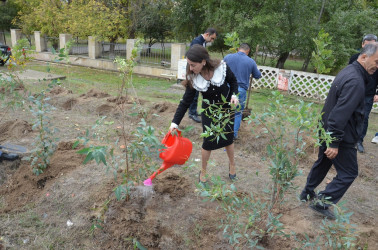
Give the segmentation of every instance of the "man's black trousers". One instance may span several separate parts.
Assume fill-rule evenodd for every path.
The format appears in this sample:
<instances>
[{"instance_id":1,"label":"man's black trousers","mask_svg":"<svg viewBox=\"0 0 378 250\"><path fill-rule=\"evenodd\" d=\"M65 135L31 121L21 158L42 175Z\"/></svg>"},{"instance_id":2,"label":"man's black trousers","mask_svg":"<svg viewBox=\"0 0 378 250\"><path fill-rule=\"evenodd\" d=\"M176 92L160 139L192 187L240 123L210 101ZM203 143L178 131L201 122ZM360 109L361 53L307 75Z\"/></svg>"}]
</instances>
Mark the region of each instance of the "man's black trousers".
<instances>
[{"instance_id":1,"label":"man's black trousers","mask_svg":"<svg viewBox=\"0 0 378 250\"><path fill-rule=\"evenodd\" d=\"M324 153L326 149L325 145L319 146L319 152L317 161L314 164L307 178L307 182L304 191L308 194L313 197L315 194L314 189L323 181L332 165L334 165L337 172L337 174L329 184L327 185L325 190L320 192L319 195L321 197L330 197L329 201L335 204L341 199L355 179L358 175L357 152L356 148L351 146L347 147L340 146L336 158L332 160L328 159ZM326 204L325 207L331 206Z\"/></svg>"}]
</instances>

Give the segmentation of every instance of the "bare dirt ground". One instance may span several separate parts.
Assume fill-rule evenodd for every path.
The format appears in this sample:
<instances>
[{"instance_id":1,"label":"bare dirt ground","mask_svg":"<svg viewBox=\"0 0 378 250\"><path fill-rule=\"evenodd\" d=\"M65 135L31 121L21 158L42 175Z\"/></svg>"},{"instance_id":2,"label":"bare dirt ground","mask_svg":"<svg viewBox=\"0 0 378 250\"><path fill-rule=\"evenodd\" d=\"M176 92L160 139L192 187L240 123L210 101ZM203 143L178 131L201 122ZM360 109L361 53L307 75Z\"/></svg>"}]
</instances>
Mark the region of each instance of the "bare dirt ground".
<instances>
[{"instance_id":1,"label":"bare dirt ground","mask_svg":"<svg viewBox=\"0 0 378 250\"><path fill-rule=\"evenodd\" d=\"M130 200L116 201L113 189L120 183L107 173L104 167L93 162L83 165L84 157L71 148L77 137L82 135L86 129L91 127L100 116L105 115L115 120L119 115L115 109L114 99L103 93L93 90L84 95L76 95L74 90L55 89L50 94L52 104L58 108L51 114L54 126L58 128L59 145L51 160L50 166L42 175L36 176L31 172L30 163L19 160L11 162L7 161L0 162L0 249L133 249L133 239L137 239L147 249L233 249L222 236L222 230L218 227L224 215L215 202L204 202L196 191L196 184L200 167L200 148L202 139L198 137L202 129L200 125L193 124L186 116L182 122L181 127L194 126L193 130L185 135L193 141L193 153L186 166L193 165L189 168L176 166L159 175L154 181L154 187L136 186L132 191ZM358 247L370 249L378 249L377 207L377 191L378 145L365 142L367 153L358 155L360 174L343 199L347 201L346 207L354 213L351 220L358 228ZM264 160L265 152L266 138L256 139L249 131L247 124L243 124L241 130L242 136L235 146L238 180L235 184L240 192L252 192L259 194L270 182L267 164ZM316 158L316 149L308 148L308 153L299 166L304 173L295 180L299 189L288 194L282 219L287 232L293 231L300 235L308 234L313 239L319 234L322 218L313 213L307 206L299 201L297 197L313 162ZM32 118L29 112L24 109L13 111L0 111L0 144L7 142L33 148L32 143L37 134L32 130ZM157 130L161 138L166 133L176 107L162 100L161 104L142 101L144 107L149 110L146 122ZM218 175L228 182L228 163L226 153L221 149L212 153L209 171L210 175ZM262 246L268 249L291 249L299 246L293 239L273 238ZM129 131L133 131L140 120L136 117L128 119L127 124ZM101 228L91 230L99 217L102 219ZM336 173L332 170L326 181L331 179ZM157 160L156 169L161 164ZM370 137L374 131L369 131Z\"/></svg>"}]
</instances>

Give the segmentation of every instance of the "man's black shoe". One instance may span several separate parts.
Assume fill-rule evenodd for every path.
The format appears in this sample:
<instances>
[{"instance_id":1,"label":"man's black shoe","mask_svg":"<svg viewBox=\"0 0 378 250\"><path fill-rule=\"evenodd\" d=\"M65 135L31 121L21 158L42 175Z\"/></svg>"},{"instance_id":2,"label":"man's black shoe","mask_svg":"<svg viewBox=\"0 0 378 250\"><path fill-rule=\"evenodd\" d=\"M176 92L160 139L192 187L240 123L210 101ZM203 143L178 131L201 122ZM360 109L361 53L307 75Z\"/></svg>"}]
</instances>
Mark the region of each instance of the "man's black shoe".
<instances>
[{"instance_id":1,"label":"man's black shoe","mask_svg":"<svg viewBox=\"0 0 378 250\"><path fill-rule=\"evenodd\" d=\"M362 142L358 142L356 146L359 153L364 153L365 152Z\"/></svg>"},{"instance_id":2,"label":"man's black shoe","mask_svg":"<svg viewBox=\"0 0 378 250\"><path fill-rule=\"evenodd\" d=\"M195 115L189 115L189 118L198 123L201 123L201 118L199 116Z\"/></svg>"},{"instance_id":3,"label":"man's black shoe","mask_svg":"<svg viewBox=\"0 0 378 250\"><path fill-rule=\"evenodd\" d=\"M322 208L316 205L313 204L309 206L311 209L322 215L331 220L335 220L336 218L334 214L327 208L327 209Z\"/></svg>"},{"instance_id":4,"label":"man's black shoe","mask_svg":"<svg viewBox=\"0 0 378 250\"><path fill-rule=\"evenodd\" d=\"M302 191L299 197L301 201L306 201L304 202L310 201L314 199L316 195L312 195L307 193L306 191Z\"/></svg>"}]
</instances>

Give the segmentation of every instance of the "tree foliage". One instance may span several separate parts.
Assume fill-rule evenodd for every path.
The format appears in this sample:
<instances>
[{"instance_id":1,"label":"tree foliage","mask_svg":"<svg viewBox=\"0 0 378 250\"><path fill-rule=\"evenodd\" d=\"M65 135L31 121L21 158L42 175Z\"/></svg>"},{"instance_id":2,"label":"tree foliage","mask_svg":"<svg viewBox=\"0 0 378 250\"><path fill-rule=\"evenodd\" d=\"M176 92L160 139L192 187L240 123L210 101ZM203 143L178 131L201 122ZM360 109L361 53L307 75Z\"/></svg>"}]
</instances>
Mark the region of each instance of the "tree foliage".
<instances>
[{"instance_id":1,"label":"tree foliage","mask_svg":"<svg viewBox=\"0 0 378 250\"><path fill-rule=\"evenodd\" d=\"M19 9L19 6L14 2L16 1L7 1L5 2L0 2L0 31L8 30L13 27L12 21L16 16Z\"/></svg>"},{"instance_id":2,"label":"tree foliage","mask_svg":"<svg viewBox=\"0 0 378 250\"><path fill-rule=\"evenodd\" d=\"M172 15L171 10L173 6L172 1L168 0L163 1L161 0L150 0L148 1L141 1L142 3L138 13L139 18L136 27L139 32L143 34L145 40L149 42L149 46L157 42L164 42L164 40L172 34L173 23L171 21L171 17Z\"/></svg>"},{"instance_id":3,"label":"tree foliage","mask_svg":"<svg viewBox=\"0 0 378 250\"><path fill-rule=\"evenodd\" d=\"M299 56L304 59L303 69L307 68L315 48L313 40L322 28L333 38L333 44L328 48L334 52L335 60L332 66L332 71L336 71L345 64L350 55L357 49L361 48L361 38L368 33L378 34L378 21L377 2L373 0L316 0L312 1L302 0L268 0L264 1L252 0L240 0L236 1L222 0L74 0L67 1L57 0L9 0L20 8L17 18L13 19L13 24L21 28L25 34L29 34L33 31L38 30L49 36L56 36L60 33L68 32L78 37L85 37L90 35L113 41L120 37L125 38L142 36L152 44L157 41L162 41L169 37L173 37L178 41L188 42L203 32L209 27L215 27L218 32L218 37L209 49L213 50L224 51L228 49L224 44L225 34L235 32L239 34L240 42L248 42L252 49L259 45L260 52L273 58L276 63L271 65L284 69L286 59L291 55Z\"/></svg>"},{"instance_id":4,"label":"tree foliage","mask_svg":"<svg viewBox=\"0 0 378 250\"><path fill-rule=\"evenodd\" d=\"M125 37L127 33L129 22L127 18L127 1L119 0L98 1L94 0L72 0L67 9L66 13L69 17L70 22L67 25L67 31L75 36L81 37L94 36L114 42L120 37Z\"/></svg>"},{"instance_id":5,"label":"tree foliage","mask_svg":"<svg viewBox=\"0 0 378 250\"><path fill-rule=\"evenodd\" d=\"M327 48L333 43L331 42L332 38L322 29L321 28L317 37L313 39L316 49L312 53L312 64L313 64L316 71L316 72L320 74L329 73L332 67L332 65L334 61L333 51Z\"/></svg>"}]
</instances>

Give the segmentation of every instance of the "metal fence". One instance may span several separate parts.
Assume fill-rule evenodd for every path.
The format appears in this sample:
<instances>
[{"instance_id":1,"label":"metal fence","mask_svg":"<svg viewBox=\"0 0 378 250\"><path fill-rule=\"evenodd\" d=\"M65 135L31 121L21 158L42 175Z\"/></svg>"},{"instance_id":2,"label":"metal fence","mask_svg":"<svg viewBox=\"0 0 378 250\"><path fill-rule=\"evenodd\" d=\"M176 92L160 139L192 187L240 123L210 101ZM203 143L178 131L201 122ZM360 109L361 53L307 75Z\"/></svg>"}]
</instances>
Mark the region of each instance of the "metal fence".
<instances>
[{"instance_id":1,"label":"metal fence","mask_svg":"<svg viewBox=\"0 0 378 250\"><path fill-rule=\"evenodd\" d=\"M9 45L11 44L10 33L8 32L0 32L0 43Z\"/></svg>"},{"instance_id":2,"label":"metal fence","mask_svg":"<svg viewBox=\"0 0 378 250\"><path fill-rule=\"evenodd\" d=\"M71 53L69 54L76 55L81 55L88 56L88 40L82 40L78 38L75 38L73 41L71 48Z\"/></svg>"},{"instance_id":3,"label":"metal fence","mask_svg":"<svg viewBox=\"0 0 378 250\"><path fill-rule=\"evenodd\" d=\"M53 48L56 51L60 50L59 49L59 37L50 37L46 36L45 39L46 44L47 48L48 53L49 52L52 52Z\"/></svg>"},{"instance_id":4,"label":"metal fence","mask_svg":"<svg viewBox=\"0 0 378 250\"><path fill-rule=\"evenodd\" d=\"M35 39L34 35L28 34L30 35L25 34L21 34L21 39L26 39L28 41L29 45L29 49L35 47Z\"/></svg>"},{"instance_id":5,"label":"metal fence","mask_svg":"<svg viewBox=\"0 0 378 250\"><path fill-rule=\"evenodd\" d=\"M118 57L126 58L126 43L116 43L102 42L101 44L102 50L101 54L101 58L106 59L114 60L117 56Z\"/></svg>"},{"instance_id":6,"label":"metal fence","mask_svg":"<svg viewBox=\"0 0 378 250\"><path fill-rule=\"evenodd\" d=\"M145 44L140 52L140 63L142 64L153 65L157 65L165 67L170 67L171 65L171 44L158 43L150 47L146 44Z\"/></svg>"}]
</instances>

